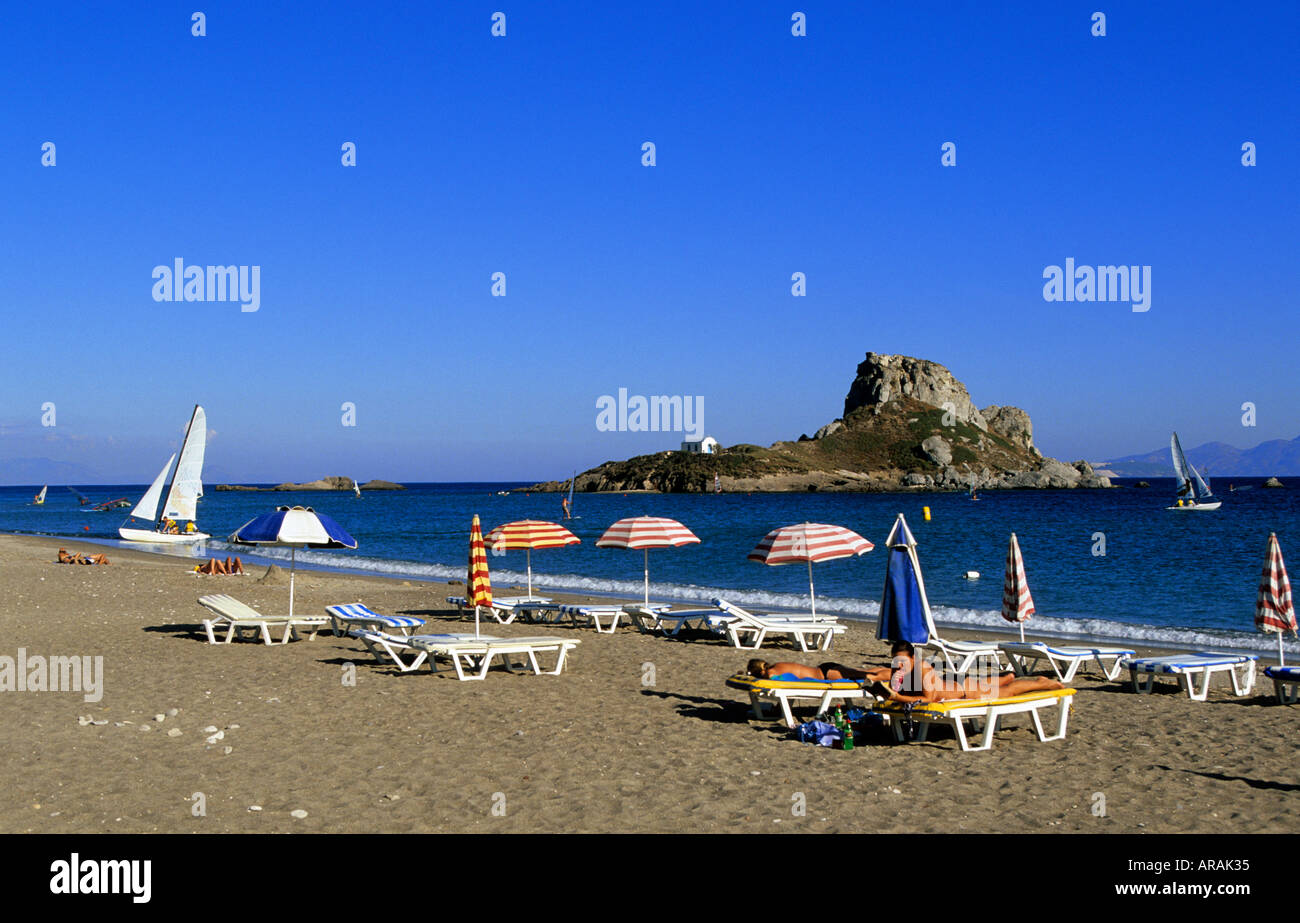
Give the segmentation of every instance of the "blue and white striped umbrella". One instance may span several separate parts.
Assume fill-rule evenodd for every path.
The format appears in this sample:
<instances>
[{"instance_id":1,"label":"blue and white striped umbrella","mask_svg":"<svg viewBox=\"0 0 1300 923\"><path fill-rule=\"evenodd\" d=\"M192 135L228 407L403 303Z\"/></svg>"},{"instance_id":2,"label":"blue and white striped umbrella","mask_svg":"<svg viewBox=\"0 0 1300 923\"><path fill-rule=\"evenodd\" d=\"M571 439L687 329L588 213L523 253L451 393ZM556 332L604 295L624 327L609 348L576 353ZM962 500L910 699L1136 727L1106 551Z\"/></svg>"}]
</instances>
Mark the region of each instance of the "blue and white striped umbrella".
<instances>
[{"instance_id":1,"label":"blue and white striped umbrella","mask_svg":"<svg viewBox=\"0 0 1300 923\"><path fill-rule=\"evenodd\" d=\"M359 543L328 515L316 513L311 507L293 507L281 506L274 512L259 516L246 523L229 536L229 541L236 544L286 546L291 548L291 567L289 616L293 615L295 559L297 547L356 549Z\"/></svg>"}]
</instances>

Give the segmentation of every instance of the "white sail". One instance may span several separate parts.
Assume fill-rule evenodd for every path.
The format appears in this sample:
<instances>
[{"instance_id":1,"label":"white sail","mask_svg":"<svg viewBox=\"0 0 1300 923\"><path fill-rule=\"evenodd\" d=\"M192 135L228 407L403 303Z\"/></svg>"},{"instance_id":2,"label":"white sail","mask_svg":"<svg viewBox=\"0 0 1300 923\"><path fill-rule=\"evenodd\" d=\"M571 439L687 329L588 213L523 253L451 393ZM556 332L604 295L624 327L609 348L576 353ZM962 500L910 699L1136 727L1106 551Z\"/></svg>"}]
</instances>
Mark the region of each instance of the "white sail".
<instances>
[{"instance_id":1,"label":"white sail","mask_svg":"<svg viewBox=\"0 0 1300 923\"><path fill-rule=\"evenodd\" d=\"M1193 501L1201 501L1212 497L1212 492L1208 484L1186 458L1176 433L1171 436L1171 454L1177 482L1176 490L1178 497Z\"/></svg>"},{"instance_id":2,"label":"white sail","mask_svg":"<svg viewBox=\"0 0 1300 923\"><path fill-rule=\"evenodd\" d=\"M142 498L132 511L130 516L146 520L153 521L156 517L158 504L166 477L176 457L173 453Z\"/></svg>"},{"instance_id":3,"label":"white sail","mask_svg":"<svg viewBox=\"0 0 1300 923\"><path fill-rule=\"evenodd\" d=\"M164 516L177 521L192 521L196 519L197 501L203 494L201 477L206 443L206 418L202 407L196 405L181 450L174 477L164 505Z\"/></svg>"},{"instance_id":4,"label":"white sail","mask_svg":"<svg viewBox=\"0 0 1300 923\"><path fill-rule=\"evenodd\" d=\"M37 496L35 502L38 504L43 504L45 500L48 487L48 485L43 486L41 490Z\"/></svg>"},{"instance_id":5,"label":"white sail","mask_svg":"<svg viewBox=\"0 0 1300 923\"><path fill-rule=\"evenodd\" d=\"M361 498L361 493L358 482L353 477L353 489L357 498Z\"/></svg>"},{"instance_id":6,"label":"white sail","mask_svg":"<svg viewBox=\"0 0 1300 923\"><path fill-rule=\"evenodd\" d=\"M1186 459L1175 431L1171 438L1171 453L1173 465L1178 484L1178 488L1182 488L1189 480Z\"/></svg>"},{"instance_id":7,"label":"white sail","mask_svg":"<svg viewBox=\"0 0 1300 923\"><path fill-rule=\"evenodd\" d=\"M1207 481L1205 481L1199 472L1188 462L1187 466L1191 474L1195 492L1198 499L1203 499L1213 496Z\"/></svg>"}]
</instances>

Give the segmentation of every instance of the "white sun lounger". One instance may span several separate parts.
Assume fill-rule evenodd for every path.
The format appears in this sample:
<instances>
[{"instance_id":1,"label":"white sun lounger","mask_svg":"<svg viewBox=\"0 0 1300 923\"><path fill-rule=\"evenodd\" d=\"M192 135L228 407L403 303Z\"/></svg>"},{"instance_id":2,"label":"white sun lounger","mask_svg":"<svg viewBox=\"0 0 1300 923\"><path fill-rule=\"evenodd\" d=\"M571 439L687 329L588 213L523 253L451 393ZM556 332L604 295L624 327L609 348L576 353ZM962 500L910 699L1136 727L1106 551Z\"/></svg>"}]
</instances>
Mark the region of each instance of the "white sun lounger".
<instances>
[{"instance_id":1,"label":"white sun lounger","mask_svg":"<svg viewBox=\"0 0 1300 923\"><path fill-rule=\"evenodd\" d=\"M352 629L348 634L361 640L379 661L390 660L404 672L411 672L427 661L432 672L437 672L435 658L442 657L450 660L460 680L481 680L485 678L492 661L499 658L508 671L515 672L512 656L523 655L535 675L557 675L562 672L568 652L579 644L579 640L548 637L502 638L466 635L417 635L405 637L363 629ZM552 670L542 670L537 657L539 653L556 653L556 664Z\"/></svg>"},{"instance_id":2,"label":"white sun lounger","mask_svg":"<svg viewBox=\"0 0 1300 923\"><path fill-rule=\"evenodd\" d=\"M617 630L621 618L626 616L631 624L634 620L630 612L631 606L615 605L563 605L558 607L559 617L556 621L568 617L575 626L585 625L593 627L600 633L613 633ZM650 614L667 609L667 606L653 606L648 608L641 606L639 608ZM608 627L603 627L601 619L608 620Z\"/></svg>"},{"instance_id":3,"label":"white sun lounger","mask_svg":"<svg viewBox=\"0 0 1300 923\"><path fill-rule=\"evenodd\" d=\"M1276 694L1280 703L1288 705L1295 704L1300 701L1300 668L1293 666L1267 666L1264 671L1265 675L1273 681Z\"/></svg>"},{"instance_id":4,"label":"white sun lounger","mask_svg":"<svg viewBox=\"0 0 1300 923\"><path fill-rule=\"evenodd\" d=\"M551 605L551 599L538 597L494 597L492 604L484 609L500 624L510 624L523 613L526 619L529 609ZM462 614L473 609L464 596L448 596L447 602L461 610Z\"/></svg>"},{"instance_id":5,"label":"white sun lounger","mask_svg":"<svg viewBox=\"0 0 1300 923\"><path fill-rule=\"evenodd\" d=\"M298 629L309 629L308 640L314 639L319 630L329 622L328 618L311 616L266 616L244 603L226 594L210 594L199 598L198 603L216 614L215 618L201 620L210 644L229 643L235 638L249 635L260 638L266 645L287 643L291 638L298 640ZM278 643L272 639L271 627L283 627L283 634ZM216 637L216 629L226 627L225 637L219 642Z\"/></svg>"},{"instance_id":6,"label":"white sun lounger","mask_svg":"<svg viewBox=\"0 0 1300 923\"><path fill-rule=\"evenodd\" d=\"M1174 676L1192 701L1206 701L1210 681L1213 673L1226 673L1230 676L1235 694L1239 696L1249 695L1254 685L1257 656L1202 652L1192 652L1187 654L1142 658L1126 658L1121 665L1129 669L1133 691L1142 694L1151 692L1156 675Z\"/></svg>"},{"instance_id":7,"label":"white sun lounger","mask_svg":"<svg viewBox=\"0 0 1300 923\"><path fill-rule=\"evenodd\" d=\"M960 679L979 667L982 661L991 661L990 667L995 674L1003 671L1000 648L997 642L959 641L943 639L932 631L929 640L919 647L933 647L938 651L948 672Z\"/></svg>"},{"instance_id":8,"label":"white sun lounger","mask_svg":"<svg viewBox=\"0 0 1300 923\"><path fill-rule=\"evenodd\" d=\"M1069 683L1084 664L1094 663L1107 680L1115 680L1121 672L1121 660L1135 655L1135 651L1126 648L1065 645L1052 645L1040 642L1000 642L997 647L1007 656L1016 675L1026 675L1036 668L1040 660L1047 660L1059 681Z\"/></svg>"},{"instance_id":9,"label":"white sun lounger","mask_svg":"<svg viewBox=\"0 0 1300 923\"><path fill-rule=\"evenodd\" d=\"M485 678L492 661L499 658L508 672L515 672L512 656L523 655L533 675L559 675L563 670L568 652L579 644L580 640L551 637L528 637L447 641L415 636L412 640L412 646L428 651L431 671L437 671L435 657L442 656L450 660L459 680L481 680ZM537 657L538 653L552 653L557 656L553 670L542 670Z\"/></svg>"},{"instance_id":10,"label":"white sun lounger","mask_svg":"<svg viewBox=\"0 0 1300 923\"><path fill-rule=\"evenodd\" d=\"M864 699L872 703L878 699L866 690L867 682L847 679L834 680L759 678L746 674L736 674L726 679L726 686L749 693L754 716L762 721L769 717L764 710L766 706L775 705L780 711L784 722L788 728L794 729L798 724L792 713L792 702L816 702L819 714L826 711L837 701Z\"/></svg>"},{"instance_id":11,"label":"white sun lounger","mask_svg":"<svg viewBox=\"0 0 1300 923\"><path fill-rule=\"evenodd\" d=\"M404 636L410 634L411 629L424 626L424 619L408 616L386 616L378 613L361 603L326 606L326 612L331 618L334 636L340 636L346 634L348 628L354 626L383 630L394 630Z\"/></svg>"},{"instance_id":12,"label":"white sun lounger","mask_svg":"<svg viewBox=\"0 0 1300 923\"><path fill-rule=\"evenodd\" d=\"M834 618L793 617L789 618L753 614L720 598L711 601L727 618L722 627L731 643L738 648L759 649L768 634L788 635L795 639L803 651L830 649L833 636L847 629ZM807 645L811 638L815 642L812 648Z\"/></svg>"},{"instance_id":13,"label":"white sun lounger","mask_svg":"<svg viewBox=\"0 0 1300 923\"><path fill-rule=\"evenodd\" d=\"M630 605L624 608L628 618L642 633L657 633L667 637L677 637L683 629L709 630L719 634L727 619L718 609L672 610L668 607L652 607L648 608L643 605Z\"/></svg>"},{"instance_id":14,"label":"white sun lounger","mask_svg":"<svg viewBox=\"0 0 1300 923\"><path fill-rule=\"evenodd\" d=\"M915 705L909 713L902 703L891 701L875 706L874 711L889 717L896 740L903 742L905 725L908 719L919 724L917 740L925 741L930 724L942 724L952 728L963 751L990 749L1000 720L1009 715L1025 713L1029 714L1038 739L1044 743L1066 737L1070 706L1076 689L1067 689L1045 690L1007 698L990 700L966 699L937 703ZM1046 734L1040 714L1042 710L1054 706L1060 706L1057 727L1051 737ZM983 737L978 745L973 745L964 726L965 721L985 722Z\"/></svg>"},{"instance_id":15,"label":"white sun lounger","mask_svg":"<svg viewBox=\"0 0 1300 923\"><path fill-rule=\"evenodd\" d=\"M470 640L486 641L495 640L495 636L479 635L477 639L472 633L431 634L410 636L394 634L371 628L352 628L346 634L361 641L379 663L391 663L403 672L415 671L430 655L430 648L416 645L416 641L428 641L432 643L452 643Z\"/></svg>"}]
</instances>

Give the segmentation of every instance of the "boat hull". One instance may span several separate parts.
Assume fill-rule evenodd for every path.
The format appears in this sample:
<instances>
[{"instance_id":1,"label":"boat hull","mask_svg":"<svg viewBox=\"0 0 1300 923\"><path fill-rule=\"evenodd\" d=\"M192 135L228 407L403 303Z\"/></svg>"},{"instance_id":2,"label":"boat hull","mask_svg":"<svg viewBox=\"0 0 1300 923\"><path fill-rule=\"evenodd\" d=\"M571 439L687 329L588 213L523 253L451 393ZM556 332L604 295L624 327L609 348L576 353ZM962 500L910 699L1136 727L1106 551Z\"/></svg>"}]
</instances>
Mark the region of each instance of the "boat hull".
<instances>
[{"instance_id":1,"label":"boat hull","mask_svg":"<svg viewBox=\"0 0 1300 923\"><path fill-rule=\"evenodd\" d=\"M123 540L149 543L172 544L182 544L205 540L211 538L209 534L199 532L187 533L163 533L152 530L124 528L118 530L120 535Z\"/></svg>"},{"instance_id":2,"label":"boat hull","mask_svg":"<svg viewBox=\"0 0 1300 923\"><path fill-rule=\"evenodd\" d=\"M1177 505L1166 508L1172 511L1210 511L1219 509L1222 501L1213 501L1208 503L1187 503L1180 506Z\"/></svg>"}]
</instances>

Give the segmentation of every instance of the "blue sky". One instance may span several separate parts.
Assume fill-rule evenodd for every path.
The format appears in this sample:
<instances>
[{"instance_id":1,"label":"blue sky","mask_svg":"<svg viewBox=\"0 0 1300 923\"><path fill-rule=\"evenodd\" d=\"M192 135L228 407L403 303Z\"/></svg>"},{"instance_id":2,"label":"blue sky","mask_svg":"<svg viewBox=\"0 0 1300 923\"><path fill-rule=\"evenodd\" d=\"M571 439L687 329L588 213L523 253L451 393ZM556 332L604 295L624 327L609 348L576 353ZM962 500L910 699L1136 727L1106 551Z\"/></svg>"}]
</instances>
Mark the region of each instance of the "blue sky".
<instances>
[{"instance_id":1,"label":"blue sky","mask_svg":"<svg viewBox=\"0 0 1300 923\"><path fill-rule=\"evenodd\" d=\"M677 444L678 434L598 431L596 399L618 392L704 396L706 430L726 444L794 438L837 417L857 363L868 350L933 358L966 382L977 405L1013 404L1031 412L1040 448L1061 458L1101 458L1159 448L1176 427L1186 446L1217 439L1243 447L1300 433L1294 335L1300 127L1297 4L1077 3L939 4L685 3L648 6L495 2L446 5L151 4L141 8L36 6L8 11L1 58L0 303L10 347L0 368L0 460L50 457L108 482L149 480L199 402L213 427L206 480L284 480L339 473L404 480L538 479ZM1046 303L1041 272L1065 262L1152 266L1151 310L1135 314L1126 303ZM228 302L154 302L152 271L174 261L262 267L259 311ZM807 37L789 34L793 10L807 13ZM193 7L205 11L207 36L190 35ZM357 167L340 165L342 142L357 144ZM490 36L493 11L506 12L507 36ZM791 297L794 271L807 273L807 297ZM957 166L939 165L943 142L957 144ZM492 273L506 272L507 296L491 297ZM1256 143L1258 166L1240 165L1244 141ZM1256 403L1257 427L1240 425L1244 401ZM40 165L44 141L56 142L57 166ZM1096 9L1106 12L1106 37L1090 35ZM43 403L56 404L57 426L40 426ZM657 165L641 166L642 142L656 144ZM356 404L356 427L341 426L343 402Z\"/></svg>"}]
</instances>

